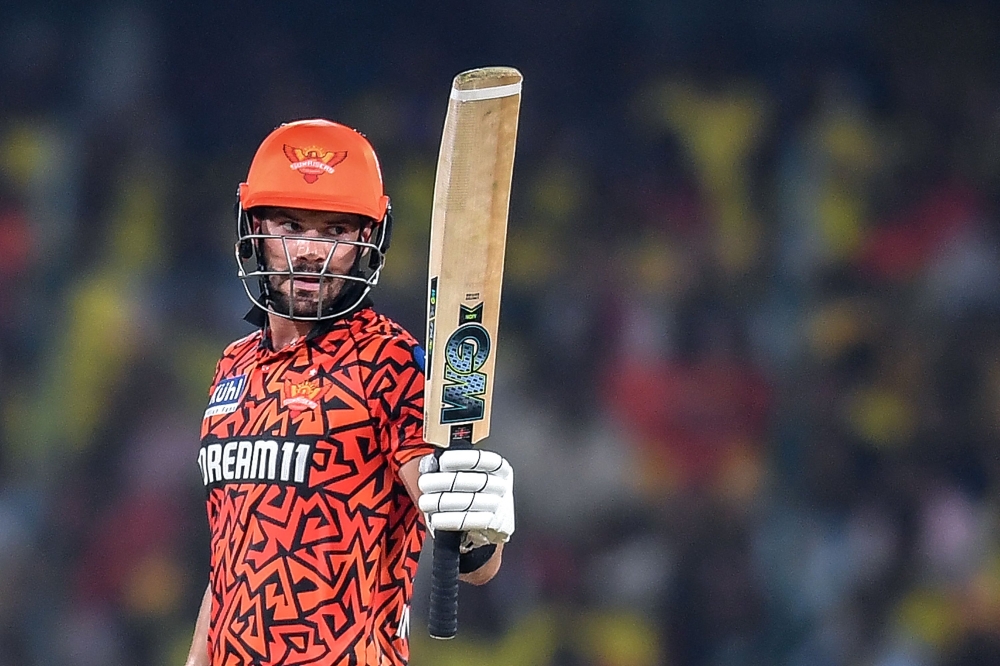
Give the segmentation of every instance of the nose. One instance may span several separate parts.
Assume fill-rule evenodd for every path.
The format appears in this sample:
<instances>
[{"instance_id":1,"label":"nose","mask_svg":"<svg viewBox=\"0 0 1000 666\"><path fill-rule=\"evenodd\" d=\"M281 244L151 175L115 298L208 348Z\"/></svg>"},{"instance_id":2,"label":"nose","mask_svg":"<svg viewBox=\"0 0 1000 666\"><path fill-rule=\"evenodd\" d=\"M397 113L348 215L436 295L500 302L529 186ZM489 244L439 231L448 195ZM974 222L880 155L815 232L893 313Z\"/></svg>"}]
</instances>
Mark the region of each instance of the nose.
<instances>
[{"instance_id":1,"label":"nose","mask_svg":"<svg viewBox=\"0 0 1000 666\"><path fill-rule=\"evenodd\" d=\"M337 244L329 239L323 239L318 232L310 231L301 235L309 237L309 240L291 240L287 241L290 255L292 259L305 260L312 262L325 262L328 256L330 256Z\"/></svg>"}]
</instances>

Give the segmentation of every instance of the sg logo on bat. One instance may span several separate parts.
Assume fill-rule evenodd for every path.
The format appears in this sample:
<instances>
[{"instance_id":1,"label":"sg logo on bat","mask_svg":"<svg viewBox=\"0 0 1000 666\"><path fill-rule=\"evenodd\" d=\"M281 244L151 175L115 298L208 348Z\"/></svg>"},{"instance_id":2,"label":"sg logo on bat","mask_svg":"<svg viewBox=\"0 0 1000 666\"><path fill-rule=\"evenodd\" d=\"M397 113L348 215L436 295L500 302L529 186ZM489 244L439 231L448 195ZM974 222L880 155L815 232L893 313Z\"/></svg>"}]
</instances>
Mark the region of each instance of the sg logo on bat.
<instances>
[{"instance_id":1,"label":"sg logo on bat","mask_svg":"<svg viewBox=\"0 0 1000 666\"><path fill-rule=\"evenodd\" d=\"M443 389L441 417L441 423L455 423L482 420L485 415L484 397L487 389L487 375L480 371L489 357L491 346L490 334L481 324L483 307L482 303L473 308L460 306L459 326L449 337L445 345L444 377L449 383Z\"/></svg>"}]
</instances>

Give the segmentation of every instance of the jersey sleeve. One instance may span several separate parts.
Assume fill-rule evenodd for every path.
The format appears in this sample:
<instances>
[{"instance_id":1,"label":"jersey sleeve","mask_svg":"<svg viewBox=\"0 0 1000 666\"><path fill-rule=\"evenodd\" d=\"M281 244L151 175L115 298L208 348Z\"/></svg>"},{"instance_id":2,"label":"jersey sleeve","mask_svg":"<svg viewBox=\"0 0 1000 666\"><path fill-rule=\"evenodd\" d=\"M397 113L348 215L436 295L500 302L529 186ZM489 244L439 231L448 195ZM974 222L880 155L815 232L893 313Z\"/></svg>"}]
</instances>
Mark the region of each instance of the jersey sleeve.
<instances>
[{"instance_id":1,"label":"jersey sleeve","mask_svg":"<svg viewBox=\"0 0 1000 666\"><path fill-rule=\"evenodd\" d=\"M387 456L394 472L398 474L400 467L410 460L434 451L434 446L423 441L423 408L424 384L423 349L410 337L393 337L382 342L378 348L370 394L383 450Z\"/></svg>"},{"instance_id":2,"label":"jersey sleeve","mask_svg":"<svg viewBox=\"0 0 1000 666\"><path fill-rule=\"evenodd\" d=\"M210 383L206 388L206 402L210 403L215 388L225 372L232 364L232 351L235 343L231 343L224 351L219 360L217 361L212 379ZM208 420L203 418L201 422L201 437L203 438L208 434L209 426Z\"/></svg>"}]
</instances>

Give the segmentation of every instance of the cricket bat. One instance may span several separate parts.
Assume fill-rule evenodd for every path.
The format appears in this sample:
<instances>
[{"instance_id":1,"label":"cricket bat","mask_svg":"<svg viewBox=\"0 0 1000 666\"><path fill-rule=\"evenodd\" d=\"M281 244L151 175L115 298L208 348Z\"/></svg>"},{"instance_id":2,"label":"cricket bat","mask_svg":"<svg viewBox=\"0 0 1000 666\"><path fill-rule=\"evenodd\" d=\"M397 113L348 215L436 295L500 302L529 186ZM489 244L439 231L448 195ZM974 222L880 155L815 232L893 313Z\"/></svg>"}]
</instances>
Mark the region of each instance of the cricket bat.
<instances>
[{"instance_id":1,"label":"cricket bat","mask_svg":"<svg viewBox=\"0 0 1000 666\"><path fill-rule=\"evenodd\" d=\"M489 435L501 291L509 202L521 91L522 76L515 68L489 67L458 73L453 82L438 159L433 201L428 275L424 439L441 447L469 447ZM460 532L440 532L435 535L428 633L435 638L450 639L457 634L458 567Z\"/></svg>"}]
</instances>

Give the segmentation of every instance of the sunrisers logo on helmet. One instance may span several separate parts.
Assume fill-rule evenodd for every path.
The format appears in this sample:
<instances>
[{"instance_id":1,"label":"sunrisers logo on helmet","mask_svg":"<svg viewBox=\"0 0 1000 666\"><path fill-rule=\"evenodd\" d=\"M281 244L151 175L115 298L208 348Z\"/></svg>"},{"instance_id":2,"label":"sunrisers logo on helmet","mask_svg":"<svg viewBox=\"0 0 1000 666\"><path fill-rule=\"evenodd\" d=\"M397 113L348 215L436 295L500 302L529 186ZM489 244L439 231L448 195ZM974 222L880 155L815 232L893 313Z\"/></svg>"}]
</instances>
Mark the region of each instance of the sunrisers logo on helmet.
<instances>
[{"instance_id":1,"label":"sunrisers logo on helmet","mask_svg":"<svg viewBox=\"0 0 1000 666\"><path fill-rule=\"evenodd\" d=\"M335 166L345 160L347 156L347 151L326 151L320 148L312 147L303 149L284 144L283 149L284 154L291 163L290 168L299 172L307 183L315 183L323 173L333 174Z\"/></svg>"},{"instance_id":2,"label":"sunrisers logo on helmet","mask_svg":"<svg viewBox=\"0 0 1000 666\"><path fill-rule=\"evenodd\" d=\"M251 301L261 310L290 319L314 321L339 317L356 307L378 281L389 245L391 222L389 198L385 193L378 159L371 144L362 134L349 127L323 119L309 119L282 124L266 137L254 155L247 177L238 189L236 258L239 276ZM370 236L330 243L328 258L335 247L354 246L356 254L354 265L345 273L323 270L269 269L263 253L264 242L278 243L288 252L288 244L305 240L293 236L269 234L253 224L250 211L257 207L293 208L361 215L371 227ZM279 308L273 296L276 281L318 279L324 284L340 283L336 296L316 298L316 311L309 314L293 310L283 303Z\"/></svg>"}]
</instances>

